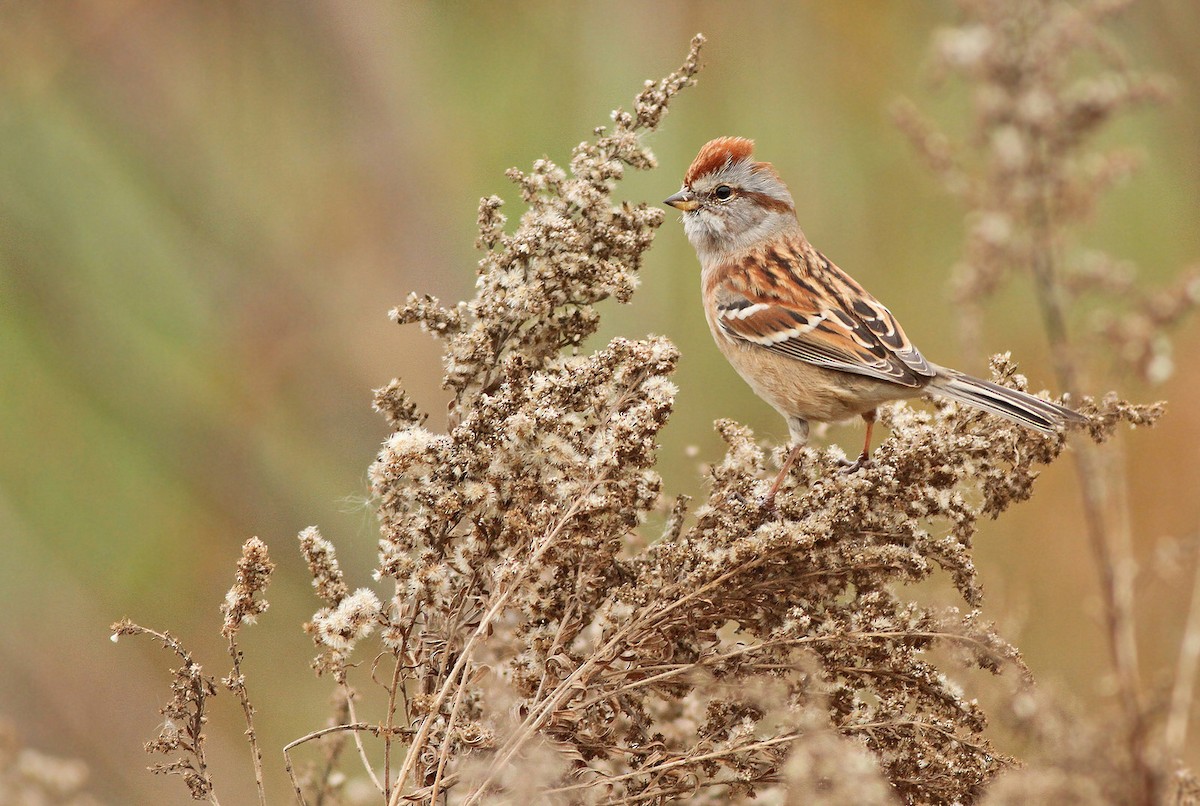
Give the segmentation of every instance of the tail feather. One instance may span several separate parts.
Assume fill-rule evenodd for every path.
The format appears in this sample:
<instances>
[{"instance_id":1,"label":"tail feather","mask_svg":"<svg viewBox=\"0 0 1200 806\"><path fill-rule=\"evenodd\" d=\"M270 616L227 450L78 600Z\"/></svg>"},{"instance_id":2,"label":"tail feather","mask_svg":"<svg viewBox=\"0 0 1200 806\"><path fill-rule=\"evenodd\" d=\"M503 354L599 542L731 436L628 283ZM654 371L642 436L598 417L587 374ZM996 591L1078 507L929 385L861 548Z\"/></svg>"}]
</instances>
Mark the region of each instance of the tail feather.
<instances>
[{"instance_id":1,"label":"tail feather","mask_svg":"<svg viewBox=\"0 0 1200 806\"><path fill-rule=\"evenodd\" d=\"M1023 392L957 372L942 370L934 382L927 387L928 391L983 410L1044 433L1056 433L1068 423L1086 423L1086 418L1075 411Z\"/></svg>"}]
</instances>

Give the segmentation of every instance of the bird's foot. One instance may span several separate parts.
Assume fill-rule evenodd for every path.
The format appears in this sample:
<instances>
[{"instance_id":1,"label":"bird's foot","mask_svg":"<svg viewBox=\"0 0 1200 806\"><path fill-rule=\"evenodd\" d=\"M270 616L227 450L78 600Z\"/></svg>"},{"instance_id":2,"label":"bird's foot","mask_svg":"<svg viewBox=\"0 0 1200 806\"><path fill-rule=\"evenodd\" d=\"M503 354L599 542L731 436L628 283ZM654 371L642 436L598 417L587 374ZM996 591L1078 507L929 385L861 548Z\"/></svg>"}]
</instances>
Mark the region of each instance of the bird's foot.
<instances>
[{"instance_id":1,"label":"bird's foot","mask_svg":"<svg viewBox=\"0 0 1200 806\"><path fill-rule=\"evenodd\" d=\"M863 468L870 464L870 457L868 453L863 451L854 462L844 459L838 462L843 466L842 473L848 475L852 474Z\"/></svg>"}]
</instances>

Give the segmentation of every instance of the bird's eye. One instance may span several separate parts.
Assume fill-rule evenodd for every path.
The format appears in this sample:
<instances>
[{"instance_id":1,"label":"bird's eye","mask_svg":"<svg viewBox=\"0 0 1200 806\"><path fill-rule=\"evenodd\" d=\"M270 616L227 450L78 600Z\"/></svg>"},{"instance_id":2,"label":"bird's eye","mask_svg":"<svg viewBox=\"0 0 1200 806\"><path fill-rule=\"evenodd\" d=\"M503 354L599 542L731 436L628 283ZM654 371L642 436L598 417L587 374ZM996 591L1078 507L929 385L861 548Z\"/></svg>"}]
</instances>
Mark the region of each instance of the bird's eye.
<instances>
[{"instance_id":1,"label":"bird's eye","mask_svg":"<svg viewBox=\"0 0 1200 806\"><path fill-rule=\"evenodd\" d=\"M715 198L720 201L725 201L733 197L733 189L727 185L720 185L715 189L714 194Z\"/></svg>"}]
</instances>

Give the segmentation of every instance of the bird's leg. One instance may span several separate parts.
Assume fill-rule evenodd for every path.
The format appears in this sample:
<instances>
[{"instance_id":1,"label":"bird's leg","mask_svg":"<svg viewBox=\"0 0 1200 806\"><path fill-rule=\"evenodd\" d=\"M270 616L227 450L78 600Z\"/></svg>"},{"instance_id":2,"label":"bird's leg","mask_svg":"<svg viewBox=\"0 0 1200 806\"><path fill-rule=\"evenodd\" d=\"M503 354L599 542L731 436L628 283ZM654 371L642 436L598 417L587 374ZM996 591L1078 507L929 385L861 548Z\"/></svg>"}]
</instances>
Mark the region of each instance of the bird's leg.
<instances>
[{"instance_id":1,"label":"bird's leg","mask_svg":"<svg viewBox=\"0 0 1200 806\"><path fill-rule=\"evenodd\" d=\"M769 511L773 510L775 497L784 480L798 459L808 439L809 429L807 421L801 419L788 417L788 423L792 446L785 459L779 473L773 482L763 502L764 508Z\"/></svg>"},{"instance_id":2,"label":"bird's leg","mask_svg":"<svg viewBox=\"0 0 1200 806\"><path fill-rule=\"evenodd\" d=\"M775 496L782 483L798 458L804 446L803 444L797 444L792 447L789 452L777 477L776 477L763 502L763 506L768 510L773 509Z\"/></svg>"},{"instance_id":3,"label":"bird's leg","mask_svg":"<svg viewBox=\"0 0 1200 806\"><path fill-rule=\"evenodd\" d=\"M870 459L870 451L873 428L876 418L876 409L861 414L866 424L866 431L863 449L855 462L851 463L846 461L846 466L843 472L849 474L857 471L868 464Z\"/></svg>"}]
</instances>

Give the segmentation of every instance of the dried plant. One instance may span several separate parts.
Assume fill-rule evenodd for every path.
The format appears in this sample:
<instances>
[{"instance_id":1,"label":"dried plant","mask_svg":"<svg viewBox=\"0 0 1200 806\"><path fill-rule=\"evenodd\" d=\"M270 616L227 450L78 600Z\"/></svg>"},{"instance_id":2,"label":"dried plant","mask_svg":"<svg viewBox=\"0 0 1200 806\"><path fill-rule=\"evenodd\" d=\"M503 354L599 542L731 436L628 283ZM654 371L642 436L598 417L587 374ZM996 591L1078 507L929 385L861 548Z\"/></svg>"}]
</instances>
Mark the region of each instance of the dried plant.
<instances>
[{"instance_id":1,"label":"dried plant","mask_svg":"<svg viewBox=\"0 0 1200 806\"><path fill-rule=\"evenodd\" d=\"M987 742L984 714L932 661L927 650L941 644L988 671L1021 667L1019 656L977 612L921 606L903 595L904 585L944 570L972 609L982 601L968 547L979 516L996 516L1029 495L1039 467L1057 458L1064 442L948 406L929 413L897 405L883 412L891 433L872 467L852 477L837 472L840 452L810 449L804 478L781 496L775 518L760 505L766 457L747 430L728 421L717 424L729 451L712 472L712 491L689 524L687 501L677 501L663 536L647 548L635 532L659 496L654 440L671 412L676 351L664 338L618 339L589 354L577 349L598 323L594 304L610 296L626 301L661 212L643 207L613 206L610 191L625 167L653 165L636 134L657 124L671 95L693 80L698 42L683 69L642 93L633 113L616 113L614 131L576 148L569 173L543 160L530 173L510 172L529 208L510 234L495 197L481 203L477 295L453 308L415 295L392 316L444 340L450 429L434 434L396 380L377 393L376 404L395 429L370 472L383 532L377 580L392 583L389 595L349 594L329 543L309 529L300 538L325 606L308 627L321 651L315 665L346 686L351 652L378 625L373 674L388 680L389 710L371 731L383 735L383 796L389 801L492 803L534 798L564 803L724 802L781 787L824 789L819 777L847 765L909 803L966 801L1010 762ZM1084 405L1101 437L1119 421L1149 422L1156 414L1109 399ZM993 366L998 380L1023 386L1011 363L1000 357ZM358 737L366 730L353 715L344 729ZM393 762L396 735L406 747L402 763Z\"/></svg>"},{"instance_id":2,"label":"dried plant","mask_svg":"<svg viewBox=\"0 0 1200 806\"><path fill-rule=\"evenodd\" d=\"M172 670L171 701L160 709L164 719L158 736L145 744L146 753L176 756L170 762L154 764L150 769L155 773L182 777L193 799L209 801L214 806L219 806L205 752L205 727L208 721L209 700L218 693L217 681L203 672L203 668L177 638L165 631L159 632L124 619L111 626L113 642L125 635L141 635L151 637L178 657L180 666ZM223 687L233 692L241 706L247 727L246 734L251 751L258 799L262 805L266 802L263 779L262 756L253 720L255 710L250 701L241 667L242 652L237 643L237 636L244 625L254 623L258 615L266 611L268 604L261 596L274 569L265 544L255 536L245 543L237 567L234 586L229 590L220 608L224 619L222 634L227 640L232 662L232 671L220 681Z\"/></svg>"},{"instance_id":3,"label":"dried plant","mask_svg":"<svg viewBox=\"0 0 1200 806\"><path fill-rule=\"evenodd\" d=\"M180 666L172 670L171 701L159 710L164 718L157 737L145 744L146 753L176 756L171 761L150 766L151 771L157 774L181 776L194 800L210 800L216 806L220 803L214 792L205 751L205 726L208 721L208 700L217 694L216 680L204 674L201 665L194 660L190 652L170 632L159 632L143 627L126 619L112 625L114 642L124 635L142 635L151 637L178 657Z\"/></svg>"},{"instance_id":4,"label":"dried plant","mask_svg":"<svg viewBox=\"0 0 1200 806\"><path fill-rule=\"evenodd\" d=\"M662 492L655 466L658 434L672 412L677 349L664 337L617 338L593 351L582 345L597 330L599 302L633 294L640 261L664 215L657 208L613 202L613 188L626 169L655 165L639 136L659 125L673 96L695 80L702 37L697 37L681 70L645 86L633 107L575 149L568 170L542 159L529 172L509 171L527 208L511 231L495 196L480 204L476 295L452 307L415 295L391 315L442 340L449 409L446 433L432 431L398 379L376 392L375 404L393 430L369 472L382 532L373 587L350 588L333 546L314 526L298 536L321 606L306 627L318 651L313 667L337 687L333 721L284 748L298 803L729 803L751 798L780 803L977 803L1014 760L992 747L981 707L953 678L967 666L992 672L998 689L1032 697L1022 658L983 615L971 544L980 518L994 518L1031 495L1039 471L1063 452L1066 435L1044 435L944 402L925 409L891 403L880 414L890 433L867 468L852 476L840 472L841 450L811 448L772 510L761 505L769 456L743 425L717 422L727 453L710 471L710 492L700 505L676 498L662 533L652 540L645 523ZM172 748L195 796L214 799L202 755L206 701L217 689L172 637L122 623L118 633L150 632L184 660L172 708L189 727ZM1149 425L1162 410L1109 397L1074 399L1090 422L1087 436L1101 442L1120 424ZM225 611L227 635L262 607L256 597L270 572L264 549L245 554ZM949 580L962 603L922 604L911 586L936 574ZM1022 389L1026 382L1007 355L991 364L995 381ZM357 686L383 689L383 708L360 716Z\"/></svg>"},{"instance_id":5,"label":"dried plant","mask_svg":"<svg viewBox=\"0 0 1200 806\"><path fill-rule=\"evenodd\" d=\"M222 634L228 639L228 648L232 661L232 671L220 682L239 699L247 726L246 734L251 750L259 803L265 806L266 800L263 779L262 755L254 725L254 708L251 703L241 667L242 652L235 641L243 625L254 623L259 615L267 610L268 602L260 596L267 586L274 567L269 557L266 544L255 536L244 544L241 557L237 565L235 584L228 592L221 609L224 619Z\"/></svg>"}]
</instances>

